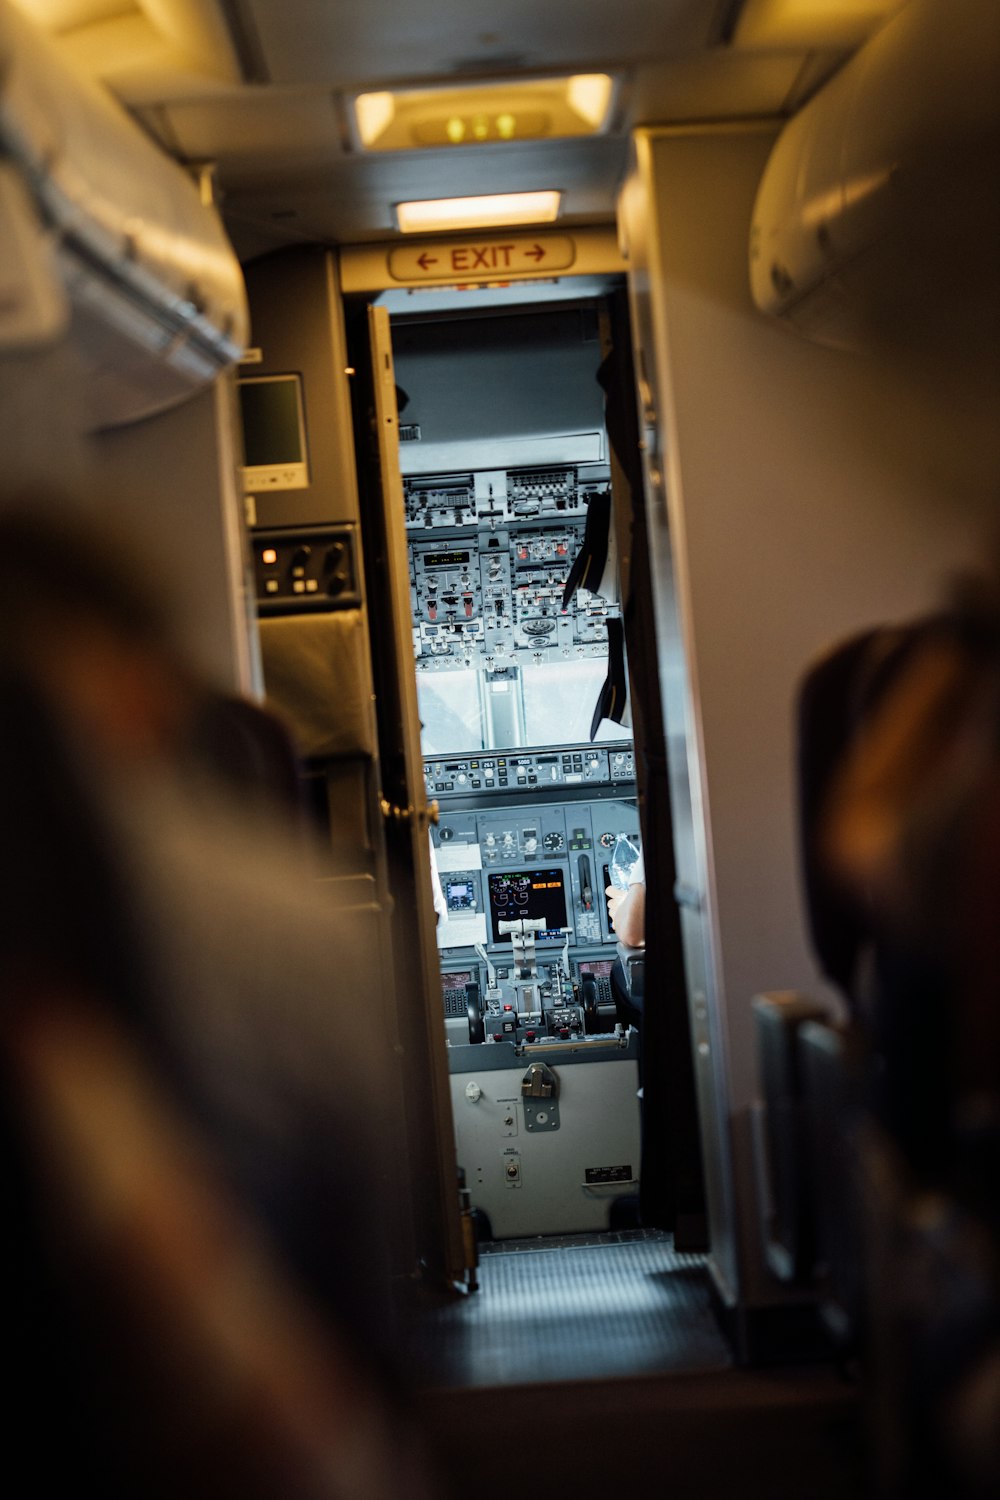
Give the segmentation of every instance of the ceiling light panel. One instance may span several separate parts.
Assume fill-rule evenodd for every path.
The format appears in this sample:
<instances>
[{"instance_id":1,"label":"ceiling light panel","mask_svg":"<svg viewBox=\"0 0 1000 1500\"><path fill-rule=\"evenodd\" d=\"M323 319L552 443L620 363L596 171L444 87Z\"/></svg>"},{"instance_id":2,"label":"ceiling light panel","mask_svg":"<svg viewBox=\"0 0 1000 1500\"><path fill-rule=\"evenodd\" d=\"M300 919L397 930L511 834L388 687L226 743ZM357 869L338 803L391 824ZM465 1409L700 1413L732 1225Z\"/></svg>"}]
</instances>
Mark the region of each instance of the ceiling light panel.
<instances>
[{"instance_id":1,"label":"ceiling light panel","mask_svg":"<svg viewBox=\"0 0 1000 1500\"><path fill-rule=\"evenodd\" d=\"M398 226L402 233L442 232L501 227L526 226L555 221L559 213L560 195L556 190L406 202L398 203L395 208Z\"/></svg>"},{"instance_id":2,"label":"ceiling light panel","mask_svg":"<svg viewBox=\"0 0 1000 1500\"><path fill-rule=\"evenodd\" d=\"M607 74L580 74L559 78L534 79L390 92L365 93L352 98L350 111L355 145L359 150L379 152L458 147L512 141L597 135L607 128L615 91L614 80Z\"/></svg>"}]
</instances>

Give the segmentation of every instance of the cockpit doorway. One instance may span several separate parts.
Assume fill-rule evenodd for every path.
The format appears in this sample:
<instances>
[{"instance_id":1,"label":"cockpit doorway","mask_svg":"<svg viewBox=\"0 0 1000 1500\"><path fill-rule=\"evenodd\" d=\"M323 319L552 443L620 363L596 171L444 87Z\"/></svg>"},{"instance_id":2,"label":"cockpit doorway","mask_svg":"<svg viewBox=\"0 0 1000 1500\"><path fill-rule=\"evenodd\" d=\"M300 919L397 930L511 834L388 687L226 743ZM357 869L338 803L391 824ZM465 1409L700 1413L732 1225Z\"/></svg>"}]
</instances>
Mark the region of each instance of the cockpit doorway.
<instances>
[{"instance_id":1,"label":"cockpit doorway","mask_svg":"<svg viewBox=\"0 0 1000 1500\"><path fill-rule=\"evenodd\" d=\"M675 1170L678 1154L643 1142L646 1082L639 1074L641 1038L622 1004L621 985L642 984L645 954L621 953L604 894L643 850L647 791L632 729L625 627L633 539L632 496L608 436L600 374L627 325L607 286L532 287L529 308L507 289L380 296L389 329L401 496L393 525L404 534L424 798L435 813L427 859L437 897L438 1013L449 1077L456 1163L478 1236L491 1242L612 1230L644 1220L670 1227L677 1194L654 1181ZM653 1183L643 1183L643 1153L653 1165ZM697 1136L692 1093L686 1137ZM384 549L377 542L365 549L373 564Z\"/></svg>"}]
</instances>

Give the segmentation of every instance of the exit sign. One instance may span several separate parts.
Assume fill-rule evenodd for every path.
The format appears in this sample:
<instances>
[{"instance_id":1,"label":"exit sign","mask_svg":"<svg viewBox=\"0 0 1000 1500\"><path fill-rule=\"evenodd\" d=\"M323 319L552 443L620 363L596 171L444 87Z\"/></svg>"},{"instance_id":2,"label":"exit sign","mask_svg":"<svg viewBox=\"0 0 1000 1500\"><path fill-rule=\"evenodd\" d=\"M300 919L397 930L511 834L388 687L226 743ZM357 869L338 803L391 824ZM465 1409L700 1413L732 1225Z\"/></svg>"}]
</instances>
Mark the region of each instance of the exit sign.
<instances>
[{"instance_id":1,"label":"exit sign","mask_svg":"<svg viewBox=\"0 0 1000 1500\"><path fill-rule=\"evenodd\" d=\"M388 254L388 273L397 282L443 281L451 284L501 280L514 276L540 275L571 269L576 257L576 246L571 236L541 234L536 236L498 236L457 241L425 241L393 247Z\"/></svg>"}]
</instances>

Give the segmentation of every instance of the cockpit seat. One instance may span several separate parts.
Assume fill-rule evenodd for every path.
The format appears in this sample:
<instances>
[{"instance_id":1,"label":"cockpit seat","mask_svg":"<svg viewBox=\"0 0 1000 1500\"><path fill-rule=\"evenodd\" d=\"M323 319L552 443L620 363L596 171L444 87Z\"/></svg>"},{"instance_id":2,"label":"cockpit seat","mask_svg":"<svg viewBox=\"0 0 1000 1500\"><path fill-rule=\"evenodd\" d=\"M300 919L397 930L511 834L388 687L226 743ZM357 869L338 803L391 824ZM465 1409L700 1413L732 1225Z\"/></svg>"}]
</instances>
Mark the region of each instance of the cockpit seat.
<instances>
[{"instance_id":1,"label":"cockpit seat","mask_svg":"<svg viewBox=\"0 0 1000 1500\"><path fill-rule=\"evenodd\" d=\"M611 980L618 1019L623 1026L633 1026L641 1032L643 1016L645 955L645 947L629 947L619 942L617 946L617 958L611 972Z\"/></svg>"}]
</instances>

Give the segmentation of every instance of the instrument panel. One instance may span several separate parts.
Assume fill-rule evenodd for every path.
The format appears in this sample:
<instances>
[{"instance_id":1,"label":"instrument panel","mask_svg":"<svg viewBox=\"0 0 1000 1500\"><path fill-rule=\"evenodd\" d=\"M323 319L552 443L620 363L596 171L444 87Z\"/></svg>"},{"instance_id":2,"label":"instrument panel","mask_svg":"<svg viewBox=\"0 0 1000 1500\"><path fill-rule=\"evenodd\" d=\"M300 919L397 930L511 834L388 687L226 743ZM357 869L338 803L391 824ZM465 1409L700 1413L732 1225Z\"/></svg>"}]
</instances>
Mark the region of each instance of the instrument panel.
<instances>
[{"instance_id":1,"label":"instrument panel","mask_svg":"<svg viewBox=\"0 0 1000 1500\"><path fill-rule=\"evenodd\" d=\"M607 466L595 466L585 481L577 468L410 479L405 480L414 653L418 672L457 670L480 664L490 672L525 663L535 665L602 656L607 650L607 620L621 615L618 603L580 588L563 609L563 594L572 563L583 545L589 501L607 489Z\"/></svg>"},{"instance_id":2,"label":"instrument panel","mask_svg":"<svg viewBox=\"0 0 1000 1500\"><path fill-rule=\"evenodd\" d=\"M620 795L621 784L632 784L635 779L634 753L630 743L615 744L610 747L580 743L504 754L486 753L481 755L428 757L423 766L427 798L441 800L522 793L530 795L554 790L586 796Z\"/></svg>"},{"instance_id":3,"label":"instrument panel","mask_svg":"<svg viewBox=\"0 0 1000 1500\"><path fill-rule=\"evenodd\" d=\"M638 817L634 802L618 799L570 804L514 805L460 812L449 809L432 835L439 874L448 907L448 918L439 929L439 946L445 949L482 942L492 950L499 942L485 920L490 912L489 873L550 867L559 869L565 885L566 923L573 946L617 941L608 924L604 895L607 882L604 871L619 835L638 835Z\"/></svg>"},{"instance_id":4,"label":"instrument panel","mask_svg":"<svg viewBox=\"0 0 1000 1500\"><path fill-rule=\"evenodd\" d=\"M426 743L480 742L482 751L424 756L425 794L441 808L431 841L447 914L438 924L447 1034L456 1067L459 1047L496 1042L522 1047L570 1044L616 1031L609 975L618 945L606 909L607 866L620 835L638 835L634 752L629 739L546 743L568 720L564 683L594 679L570 674L566 663L608 658L608 619L621 617L618 601L577 587L563 608L569 571L585 546L589 504L610 484L606 464L405 478L413 643L417 673L466 673L427 685L421 703ZM548 701L561 707L540 712L541 681L553 684ZM532 677L531 718L526 697L529 668L545 669Z\"/></svg>"},{"instance_id":5,"label":"instrument panel","mask_svg":"<svg viewBox=\"0 0 1000 1500\"><path fill-rule=\"evenodd\" d=\"M446 1031L451 1045L502 1041L529 1046L553 1039L567 1041L614 1030L616 1018L609 977L618 942L608 920L605 896L609 862L619 835L638 835L638 814L633 800L618 798L566 803L551 801L447 809L431 836L448 915L436 929L442 962Z\"/></svg>"},{"instance_id":6,"label":"instrument panel","mask_svg":"<svg viewBox=\"0 0 1000 1500\"><path fill-rule=\"evenodd\" d=\"M410 534L454 526L502 525L514 521L576 516L584 518L590 497L608 486L610 470L607 464L583 464L516 470L487 470L439 476L404 476L405 521Z\"/></svg>"}]
</instances>

